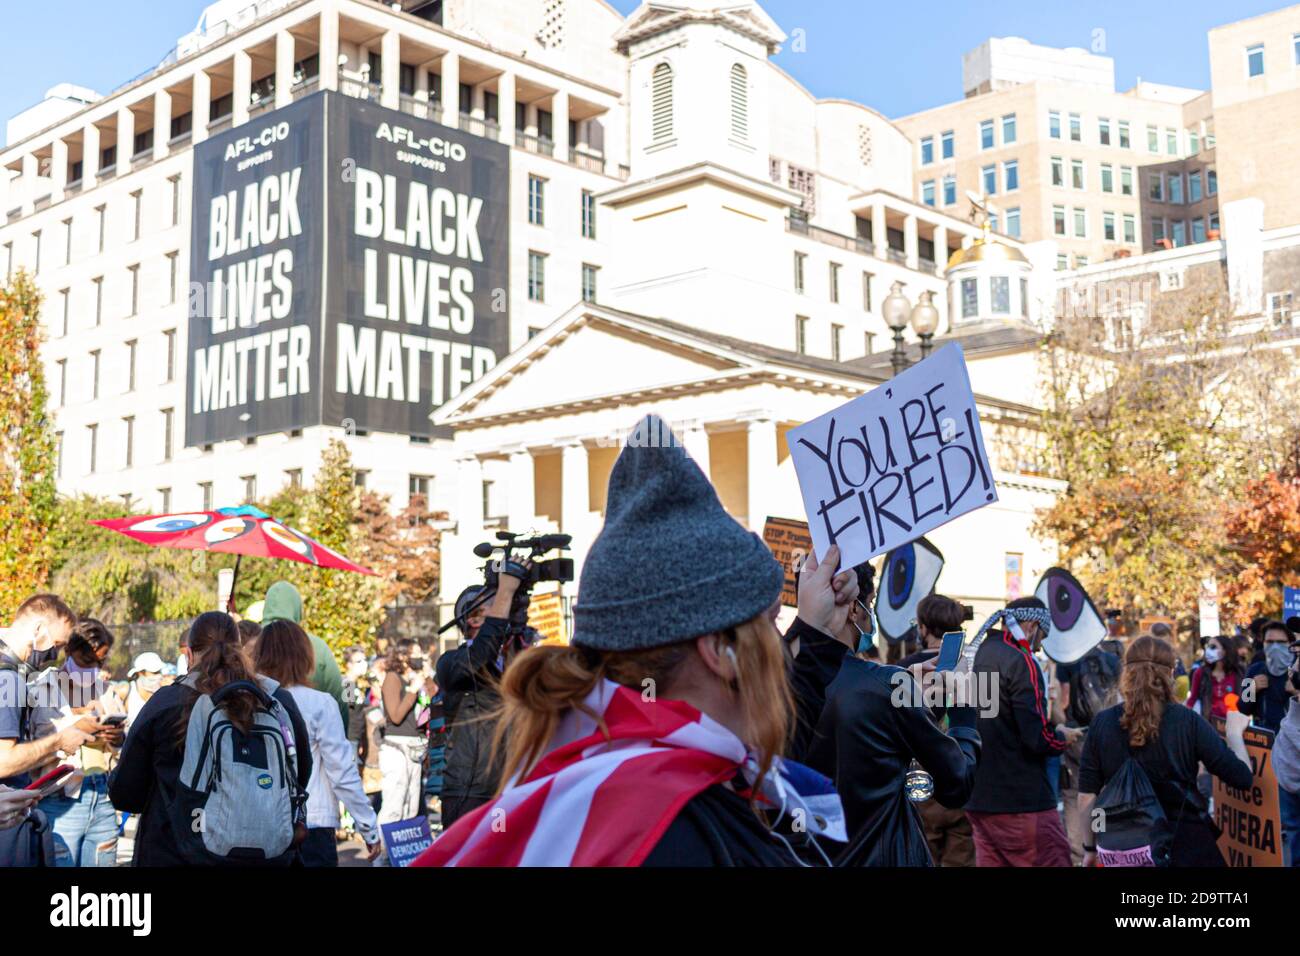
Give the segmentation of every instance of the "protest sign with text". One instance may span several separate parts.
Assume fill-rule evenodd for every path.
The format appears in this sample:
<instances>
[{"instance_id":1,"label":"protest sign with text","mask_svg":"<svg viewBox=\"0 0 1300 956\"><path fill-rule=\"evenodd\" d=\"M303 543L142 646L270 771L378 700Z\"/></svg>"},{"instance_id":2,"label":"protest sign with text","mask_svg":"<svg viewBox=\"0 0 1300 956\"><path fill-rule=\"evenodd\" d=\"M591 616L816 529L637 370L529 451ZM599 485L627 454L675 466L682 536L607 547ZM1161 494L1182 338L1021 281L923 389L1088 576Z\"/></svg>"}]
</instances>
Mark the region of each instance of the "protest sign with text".
<instances>
[{"instance_id":1,"label":"protest sign with text","mask_svg":"<svg viewBox=\"0 0 1300 956\"><path fill-rule=\"evenodd\" d=\"M810 552L812 545L806 522L789 519L767 516L763 537L774 557L781 563L784 573L782 604L789 607L797 607L797 593L795 571Z\"/></svg>"},{"instance_id":2,"label":"protest sign with text","mask_svg":"<svg viewBox=\"0 0 1300 956\"><path fill-rule=\"evenodd\" d=\"M974 397L960 346L950 343L922 362L837 409L790 430L786 438L794 462L817 556L820 560L832 544L840 545L842 567L853 566L920 536L958 516L998 500L983 440Z\"/></svg>"}]
</instances>

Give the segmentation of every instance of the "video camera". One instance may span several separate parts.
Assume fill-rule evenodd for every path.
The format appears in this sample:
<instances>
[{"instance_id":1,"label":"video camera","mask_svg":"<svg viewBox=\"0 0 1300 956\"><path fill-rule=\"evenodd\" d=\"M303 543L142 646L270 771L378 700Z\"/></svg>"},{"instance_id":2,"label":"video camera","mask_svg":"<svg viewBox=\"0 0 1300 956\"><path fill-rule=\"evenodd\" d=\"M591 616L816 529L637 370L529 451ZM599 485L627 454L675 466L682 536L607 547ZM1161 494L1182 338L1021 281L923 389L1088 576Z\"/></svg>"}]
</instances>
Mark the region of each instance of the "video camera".
<instances>
[{"instance_id":1,"label":"video camera","mask_svg":"<svg viewBox=\"0 0 1300 956\"><path fill-rule=\"evenodd\" d=\"M520 635L527 626L527 614L533 585L544 581L567 582L575 579L574 559L561 556L539 561L545 553L569 548L573 536L559 533L523 537L510 531L497 531L496 542L482 542L473 548L475 556L485 559L483 592L457 615L440 629L439 633L458 623L464 628L469 614L490 602L497 589L499 577L503 571L520 579L521 583L514 595L509 616L511 636Z\"/></svg>"}]
</instances>

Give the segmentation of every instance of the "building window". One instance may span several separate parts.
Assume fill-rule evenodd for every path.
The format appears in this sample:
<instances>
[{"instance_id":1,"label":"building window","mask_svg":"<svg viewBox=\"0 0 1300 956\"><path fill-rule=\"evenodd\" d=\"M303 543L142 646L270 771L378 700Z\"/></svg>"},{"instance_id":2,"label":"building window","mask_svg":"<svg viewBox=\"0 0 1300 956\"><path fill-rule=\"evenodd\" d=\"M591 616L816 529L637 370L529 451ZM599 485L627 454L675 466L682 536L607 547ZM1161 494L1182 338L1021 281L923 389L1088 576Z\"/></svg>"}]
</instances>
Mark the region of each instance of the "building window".
<instances>
[{"instance_id":1,"label":"building window","mask_svg":"<svg viewBox=\"0 0 1300 956\"><path fill-rule=\"evenodd\" d=\"M1200 138L1197 130L1193 129L1187 130L1188 154L1194 156L1200 151Z\"/></svg>"},{"instance_id":2,"label":"building window","mask_svg":"<svg viewBox=\"0 0 1300 956\"><path fill-rule=\"evenodd\" d=\"M97 469L97 440L98 428L97 424L89 424L87 428L89 473L94 474Z\"/></svg>"},{"instance_id":3,"label":"building window","mask_svg":"<svg viewBox=\"0 0 1300 956\"><path fill-rule=\"evenodd\" d=\"M1153 244L1161 244L1165 239L1165 219L1161 217L1152 220L1152 238Z\"/></svg>"},{"instance_id":4,"label":"building window","mask_svg":"<svg viewBox=\"0 0 1300 956\"><path fill-rule=\"evenodd\" d=\"M1133 172L1133 168L1129 166L1123 166L1121 170L1120 190L1122 195L1129 196L1133 196L1133 183L1134 177Z\"/></svg>"},{"instance_id":5,"label":"building window","mask_svg":"<svg viewBox=\"0 0 1300 956\"><path fill-rule=\"evenodd\" d=\"M1005 276L991 276L990 284L991 311L995 314L1005 315L1010 313L1010 287L1009 278Z\"/></svg>"},{"instance_id":6,"label":"building window","mask_svg":"<svg viewBox=\"0 0 1300 956\"><path fill-rule=\"evenodd\" d=\"M809 320L804 316L795 316L795 350L800 354L806 354L807 350L807 328Z\"/></svg>"},{"instance_id":7,"label":"building window","mask_svg":"<svg viewBox=\"0 0 1300 956\"><path fill-rule=\"evenodd\" d=\"M837 362L842 360L842 340L843 326L838 324L831 324L831 343L832 359Z\"/></svg>"},{"instance_id":8,"label":"building window","mask_svg":"<svg viewBox=\"0 0 1300 956\"><path fill-rule=\"evenodd\" d=\"M1082 126L1080 114L1073 113L1069 114L1070 138L1072 142L1081 142L1081 130Z\"/></svg>"},{"instance_id":9,"label":"building window","mask_svg":"<svg viewBox=\"0 0 1300 956\"><path fill-rule=\"evenodd\" d=\"M70 290L66 288L59 291L60 303L60 328L59 337L63 337L68 334L70 314L69 312L70 298Z\"/></svg>"},{"instance_id":10,"label":"building window","mask_svg":"<svg viewBox=\"0 0 1300 956\"><path fill-rule=\"evenodd\" d=\"M1003 146L1015 143L1017 138L1016 119L1016 114L1013 113L1002 116L1002 142Z\"/></svg>"},{"instance_id":11,"label":"building window","mask_svg":"<svg viewBox=\"0 0 1300 956\"><path fill-rule=\"evenodd\" d=\"M934 162L934 141L932 136L925 137L920 140L920 159L921 165L928 165Z\"/></svg>"},{"instance_id":12,"label":"building window","mask_svg":"<svg viewBox=\"0 0 1300 956\"><path fill-rule=\"evenodd\" d=\"M1113 167L1109 164L1102 164L1100 168L1101 178L1101 188L1103 192L1110 193L1114 191L1113 172Z\"/></svg>"},{"instance_id":13,"label":"building window","mask_svg":"<svg viewBox=\"0 0 1300 956\"><path fill-rule=\"evenodd\" d=\"M1164 202L1163 174L1157 172L1151 174L1149 182L1149 197L1152 201L1159 202Z\"/></svg>"},{"instance_id":14,"label":"building window","mask_svg":"<svg viewBox=\"0 0 1300 956\"><path fill-rule=\"evenodd\" d=\"M528 254L528 300L536 302L545 302L545 254L531 251Z\"/></svg>"},{"instance_id":15,"label":"building window","mask_svg":"<svg viewBox=\"0 0 1300 956\"><path fill-rule=\"evenodd\" d=\"M132 241L136 241L140 239L141 233L142 207L142 190L136 190L130 194L133 204L133 230Z\"/></svg>"},{"instance_id":16,"label":"building window","mask_svg":"<svg viewBox=\"0 0 1300 956\"><path fill-rule=\"evenodd\" d=\"M1166 151L1169 155L1174 156L1178 155L1178 135L1177 130L1166 128Z\"/></svg>"},{"instance_id":17,"label":"building window","mask_svg":"<svg viewBox=\"0 0 1300 956\"><path fill-rule=\"evenodd\" d=\"M1114 212L1103 211L1103 236L1106 241L1115 241L1116 237L1116 224Z\"/></svg>"},{"instance_id":18,"label":"building window","mask_svg":"<svg viewBox=\"0 0 1300 956\"><path fill-rule=\"evenodd\" d=\"M106 205L95 206L97 234L97 252L102 254L104 250L105 237L106 209Z\"/></svg>"},{"instance_id":19,"label":"building window","mask_svg":"<svg viewBox=\"0 0 1300 956\"><path fill-rule=\"evenodd\" d=\"M581 196L581 230L583 238L596 239L596 203L594 193L589 190L583 190Z\"/></svg>"},{"instance_id":20,"label":"building window","mask_svg":"<svg viewBox=\"0 0 1300 956\"><path fill-rule=\"evenodd\" d=\"M1119 146L1126 149L1131 148L1130 130L1130 126L1129 122L1125 120L1118 121Z\"/></svg>"},{"instance_id":21,"label":"building window","mask_svg":"<svg viewBox=\"0 0 1300 956\"><path fill-rule=\"evenodd\" d=\"M809 217L815 214L816 183L814 172L788 163L788 187L803 196L801 207L802 211Z\"/></svg>"},{"instance_id":22,"label":"building window","mask_svg":"<svg viewBox=\"0 0 1300 956\"><path fill-rule=\"evenodd\" d=\"M1186 225L1184 220L1173 220L1171 225L1172 233L1172 240L1175 247L1180 247L1186 245Z\"/></svg>"},{"instance_id":23,"label":"building window","mask_svg":"<svg viewBox=\"0 0 1300 956\"><path fill-rule=\"evenodd\" d=\"M1019 281L1019 288L1021 303L1021 315L1025 318L1029 318L1029 302L1028 283L1027 279L1022 277Z\"/></svg>"},{"instance_id":24,"label":"building window","mask_svg":"<svg viewBox=\"0 0 1300 956\"><path fill-rule=\"evenodd\" d=\"M70 265L71 261L72 247L72 226L73 220L71 218L63 220L63 225L65 229L65 253L64 266Z\"/></svg>"},{"instance_id":25,"label":"building window","mask_svg":"<svg viewBox=\"0 0 1300 956\"><path fill-rule=\"evenodd\" d=\"M951 159L954 155L954 131L944 131L941 135L941 158L946 159Z\"/></svg>"},{"instance_id":26,"label":"building window","mask_svg":"<svg viewBox=\"0 0 1300 956\"><path fill-rule=\"evenodd\" d=\"M1292 315L1293 295L1291 291L1270 293L1268 297L1268 312L1273 322L1278 325L1287 324L1291 319Z\"/></svg>"},{"instance_id":27,"label":"building window","mask_svg":"<svg viewBox=\"0 0 1300 956\"><path fill-rule=\"evenodd\" d=\"M1184 202L1183 193L1183 178L1181 172L1176 173L1170 173L1168 176L1168 201L1172 204L1181 204Z\"/></svg>"},{"instance_id":28,"label":"building window","mask_svg":"<svg viewBox=\"0 0 1300 956\"><path fill-rule=\"evenodd\" d=\"M1217 211L1209 213L1209 230L1215 233L1215 238L1218 238L1217 234L1220 228L1219 215Z\"/></svg>"},{"instance_id":29,"label":"building window","mask_svg":"<svg viewBox=\"0 0 1300 956\"><path fill-rule=\"evenodd\" d=\"M1111 135L1110 120L1107 118L1098 118L1098 140L1100 145L1111 145Z\"/></svg>"},{"instance_id":30,"label":"building window","mask_svg":"<svg viewBox=\"0 0 1300 956\"><path fill-rule=\"evenodd\" d=\"M954 205L957 201L956 194L956 177L952 175L944 177L942 182L943 190L943 204L946 206Z\"/></svg>"},{"instance_id":31,"label":"building window","mask_svg":"<svg viewBox=\"0 0 1300 956\"><path fill-rule=\"evenodd\" d=\"M103 290L103 277L98 277L92 280L95 287L95 299L94 326L97 327L101 324L102 318Z\"/></svg>"},{"instance_id":32,"label":"building window","mask_svg":"<svg viewBox=\"0 0 1300 956\"><path fill-rule=\"evenodd\" d=\"M1125 243L1134 243L1136 240L1136 220L1134 214L1127 213L1123 215L1123 238Z\"/></svg>"},{"instance_id":33,"label":"building window","mask_svg":"<svg viewBox=\"0 0 1300 956\"><path fill-rule=\"evenodd\" d=\"M799 252L794 252L794 287L795 291L801 294L805 292L805 263L807 258L806 254Z\"/></svg>"},{"instance_id":34,"label":"building window","mask_svg":"<svg viewBox=\"0 0 1300 956\"><path fill-rule=\"evenodd\" d=\"M1151 153L1159 153L1159 132L1157 127L1153 125L1147 125L1147 131L1148 151Z\"/></svg>"},{"instance_id":35,"label":"building window","mask_svg":"<svg viewBox=\"0 0 1300 956\"><path fill-rule=\"evenodd\" d=\"M866 355L870 355L874 354L874 343L875 333L869 332L870 331L864 333L864 346Z\"/></svg>"},{"instance_id":36,"label":"building window","mask_svg":"<svg viewBox=\"0 0 1300 956\"><path fill-rule=\"evenodd\" d=\"M748 84L747 71L742 64L737 63L732 65L730 72L731 114L731 132L733 137L738 140L744 141L748 139Z\"/></svg>"},{"instance_id":37,"label":"building window","mask_svg":"<svg viewBox=\"0 0 1300 956\"><path fill-rule=\"evenodd\" d=\"M244 503L249 504L256 500L257 495L256 490L257 488L256 475L246 475L240 477L244 484Z\"/></svg>"},{"instance_id":38,"label":"building window","mask_svg":"<svg viewBox=\"0 0 1300 956\"><path fill-rule=\"evenodd\" d=\"M57 401L55 407L64 407L67 403L67 359L59 359L57 362L59 388Z\"/></svg>"},{"instance_id":39,"label":"building window","mask_svg":"<svg viewBox=\"0 0 1300 956\"><path fill-rule=\"evenodd\" d=\"M660 62L654 69L652 75L652 107L651 111L652 129L652 143L666 142L673 137L673 71L669 64Z\"/></svg>"},{"instance_id":40,"label":"building window","mask_svg":"<svg viewBox=\"0 0 1300 956\"><path fill-rule=\"evenodd\" d=\"M1004 183L1005 190L1009 192L1018 189L1019 185L1018 176L1018 160L1010 160L1003 163Z\"/></svg>"},{"instance_id":41,"label":"building window","mask_svg":"<svg viewBox=\"0 0 1300 956\"><path fill-rule=\"evenodd\" d=\"M164 381L169 383L174 381L175 376L176 342L176 329L164 330L166 353L166 376Z\"/></svg>"},{"instance_id":42,"label":"building window","mask_svg":"<svg viewBox=\"0 0 1300 956\"><path fill-rule=\"evenodd\" d=\"M923 204L933 207L936 205L935 180L927 180L922 183L921 190L921 195Z\"/></svg>"},{"instance_id":43,"label":"building window","mask_svg":"<svg viewBox=\"0 0 1300 956\"><path fill-rule=\"evenodd\" d=\"M1019 207L1014 207L1006 210L1005 217L1005 234L1011 237L1019 239L1021 236L1021 215Z\"/></svg>"},{"instance_id":44,"label":"building window","mask_svg":"<svg viewBox=\"0 0 1300 956\"><path fill-rule=\"evenodd\" d=\"M545 180L538 176L530 175L528 182L528 220L530 224L544 226Z\"/></svg>"},{"instance_id":45,"label":"building window","mask_svg":"<svg viewBox=\"0 0 1300 956\"><path fill-rule=\"evenodd\" d=\"M1084 165L1083 161L1075 159L1071 161L1072 187L1077 190L1081 190L1085 188L1085 182Z\"/></svg>"},{"instance_id":46,"label":"building window","mask_svg":"<svg viewBox=\"0 0 1300 956\"><path fill-rule=\"evenodd\" d=\"M90 354L92 362L92 379L91 400L97 400L99 396L100 362L101 350L92 350Z\"/></svg>"},{"instance_id":47,"label":"building window","mask_svg":"<svg viewBox=\"0 0 1300 956\"><path fill-rule=\"evenodd\" d=\"M1066 236L1066 215L1064 206L1053 206L1053 218L1054 234L1058 236Z\"/></svg>"},{"instance_id":48,"label":"building window","mask_svg":"<svg viewBox=\"0 0 1300 956\"><path fill-rule=\"evenodd\" d=\"M994 195L997 191L997 186L996 165L983 166L981 172L981 181L983 190L985 195Z\"/></svg>"},{"instance_id":49,"label":"building window","mask_svg":"<svg viewBox=\"0 0 1300 956\"><path fill-rule=\"evenodd\" d=\"M178 252L167 253L169 278L169 293L168 304L175 304L178 288Z\"/></svg>"},{"instance_id":50,"label":"building window","mask_svg":"<svg viewBox=\"0 0 1300 956\"><path fill-rule=\"evenodd\" d=\"M33 272L39 275L41 260L41 241L42 235L41 230L35 230L32 234L35 248L35 252Z\"/></svg>"},{"instance_id":51,"label":"building window","mask_svg":"<svg viewBox=\"0 0 1300 956\"><path fill-rule=\"evenodd\" d=\"M163 461L171 461L173 453L173 428L174 410L170 408L166 408L161 411L163 422Z\"/></svg>"},{"instance_id":52,"label":"building window","mask_svg":"<svg viewBox=\"0 0 1300 956\"><path fill-rule=\"evenodd\" d=\"M171 509L171 487L158 488L158 492L160 499L160 510L162 514L170 513Z\"/></svg>"},{"instance_id":53,"label":"building window","mask_svg":"<svg viewBox=\"0 0 1300 956\"><path fill-rule=\"evenodd\" d=\"M139 308L139 264L128 267L130 275L131 288L130 299L130 311L128 315L132 317L138 315Z\"/></svg>"},{"instance_id":54,"label":"building window","mask_svg":"<svg viewBox=\"0 0 1300 956\"><path fill-rule=\"evenodd\" d=\"M1264 60L1264 48L1263 44L1256 44L1246 48L1246 57L1247 75L1252 78L1263 75L1265 69Z\"/></svg>"},{"instance_id":55,"label":"building window","mask_svg":"<svg viewBox=\"0 0 1300 956\"><path fill-rule=\"evenodd\" d=\"M840 264L833 262L829 263L828 278L828 283L829 301L833 303L839 303L839 282Z\"/></svg>"},{"instance_id":56,"label":"building window","mask_svg":"<svg viewBox=\"0 0 1300 956\"><path fill-rule=\"evenodd\" d=\"M1298 33L1293 35L1293 57L1295 65L1300 66L1300 33Z\"/></svg>"},{"instance_id":57,"label":"building window","mask_svg":"<svg viewBox=\"0 0 1300 956\"><path fill-rule=\"evenodd\" d=\"M364 469L354 469L353 476L353 483L355 488L363 489L367 487L369 471Z\"/></svg>"},{"instance_id":58,"label":"building window","mask_svg":"<svg viewBox=\"0 0 1300 956\"><path fill-rule=\"evenodd\" d=\"M180 222L180 175L169 177L169 182L171 186L171 226L177 226Z\"/></svg>"},{"instance_id":59,"label":"building window","mask_svg":"<svg viewBox=\"0 0 1300 956\"><path fill-rule=\"evenodd\" d=\"M1089 263L1089 257L1085 255L1076 254L1074 258L1075 260L1075 268L1078 269L1086 267Z\"/></svg>"},{"instance_id":60,"label":"building window","mask_svg":"<svg viewBox=\"0 0 1300 956\"><path fill-rule=\"evenodd\" d=\"M1049 137L1055 139L1062 139L1061 115L1058 111L1049 111Z\"/></svg>"},{"instance_id":61,"label":"building window","mask_svg":"<svg viewBox=\"0 0 1300 956\"><path fill-rule=\"evenodd\" d=\"M862 274L862 284L863 306L864 311L870 312L872 308L872 273L864 271Z\"/></svg>"},{"instance_id":62,"label":"building window","mask_svg":"<svg viewBox=\"0 0 1300 956\"><path fill-rule=\"evenodd\" d=\"M131 392L135 390L136 384L136 370L137 340L130 340L125 343L127 350L127 384L126 391Z\"/></svg>"},{"instance_id":63,"label":"building window","mask_svg":"<svg viewBox=\"0 0 1300 956\"><path fill-rule=\"evenodd\" d=\"M1062 157L1051 157L1051 182L1053 187L1064 187L1064 161Z\"/></svg>"},{"instance_id":64,"label":"building window","mask_svg":"<svg viewBox=\"0 0 1300 956\"><path fill-rule=\"evenodd\" d=\"M980 145L982 150L992 149L995 145L994 128L994 121L990 119L981 122L979 130L980 134Z\"/></svg>"},{"instance_id":65,"label":"building window","mask_svg":"<svg viewBox=\"0 0 1300 956\"><path fill-rule=\"evenodd\" d=\"M582 266L581 278L582 290L582 298L584 302L592 303L596 301L597 293L597 277L598 267L584 263Z\"/></svg>"},{"instance_id":66,"label":"building window","mask_svg":"<svg viewBox=\"0 0 1300 956\"><path fill-rule=\"evenodd\" d=\"M1087 238L1087 223L1086 210L1081 208L1073 208L1074 230L1074 235L1078 238Z\"/></svg>"},{"instance_id":67,"label":"building window","mask_svg":"<svg viewBox=\"0 0 1300 956\"><path fill-rule=\"evenodd\" d=\"M1193 171L1188 174L1188 203L1194 203L1199 202L1202 198L1202 181L1200 171Z\"/></svg>"},{"instance_id":68,"label":"building window","mask_svg":"<svg viewBox=\"0 0 1300 956\"><path fill-rule=\"evenodd\" d=\"M127 416L123 418L125 447L124 452L124 467L129 468L133 467L133 458L134 428L135 420L134 416Z\"/></svg>"},{"instance_id":69,"label":"building window","mask_svg":"<svg viewBox=\"0 0 1300 956\"><path fill-rule=\"evenodd\" d=\"M1064 271L1068 269L1069 263L1068 255L1062 253L1057 255L1056 268L1057 271Z\"/></svg>"},{"instance_id":70,"label":"building window","mask_svg":"<svg viewBox=\"0 0 1300 956\"><path fill-rule=\"evenodd\" d=\"M1191 231L1191 238L1193 243L1200 243L1206 241L1206 235L1204 221L1203 217L1196 217L1192 220Z\"/></svg>"},{"instance_id":71,"label":"building window","mask_svg":"<svg viewBox=\"0 0 1300 956\"><path fill-rule=\"evenodd\" d=\"M199 483L202 500L202 510L207 511L211 511L213 507L213 485L211 481Z\"/></svg>"},{"instance_id":72,"label":"building window","mask_svg":"<svg viewBox=\"0 0 1300 956\"><path fill-rule=\"evenodd\" d=\"M973 278L966 278L961 281L961 313L963 318L972 318L978 316L978 295L977 280Z\"/></svg>"},{"instance_id":73,"label":"building window","mask_svg":"<svg viewBox=\"0 0 1300 956\"><path fill-rule=\"evenodd\" d=\"M1218 194L1217 184L1217 171L1214 169L1207 169L1206 174L1207 195L1214 196Z\"/></svg>"}]
</instances>

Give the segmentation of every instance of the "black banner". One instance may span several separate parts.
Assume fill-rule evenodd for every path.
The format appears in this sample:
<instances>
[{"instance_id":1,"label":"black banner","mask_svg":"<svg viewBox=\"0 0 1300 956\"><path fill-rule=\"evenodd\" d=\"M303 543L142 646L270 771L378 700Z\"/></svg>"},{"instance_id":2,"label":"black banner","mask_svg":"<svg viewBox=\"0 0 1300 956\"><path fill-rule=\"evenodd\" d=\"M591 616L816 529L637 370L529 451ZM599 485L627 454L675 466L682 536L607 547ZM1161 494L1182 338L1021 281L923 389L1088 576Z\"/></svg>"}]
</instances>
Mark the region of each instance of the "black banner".
<instances>
[{"instance_id":1,"label":"black banner","mask_svg":"<svg viewBox=\"0 0 1300 956\"><path fill-rule=\"evenodd\" d=\"M329 117L329 228L331 249L323 365L325 386L322 423L423 436L436 435L428 415L493 366L508 349L508 286L509 150L505 145L369 103L333 96Z\"/></svg>"},{"instance_id":2,"label":"black banner","mask_svg":"<svg viewBox=\"0 0 1300 956\"><path fill-rule=\"evenodd\" d=\"M321 396L319 369L323 251L322 208L322 98L316 95L267 114L195 146L194 161L186 395L186 445L194 445L301 427L319 422Z\"/></svg>"},{"instance_id":3,"label":"black banner","mask_svg":"<svg viewBox=\"0 0 1300 956\"><path fill-rule=\"evenodd\" d=\"M509 150L505 145L332 92L322 91L195 146L185 444L194 445L322 424L422 436L439 435L429 414L495 365L508 349Z\"/></svg>"}]
</instances>

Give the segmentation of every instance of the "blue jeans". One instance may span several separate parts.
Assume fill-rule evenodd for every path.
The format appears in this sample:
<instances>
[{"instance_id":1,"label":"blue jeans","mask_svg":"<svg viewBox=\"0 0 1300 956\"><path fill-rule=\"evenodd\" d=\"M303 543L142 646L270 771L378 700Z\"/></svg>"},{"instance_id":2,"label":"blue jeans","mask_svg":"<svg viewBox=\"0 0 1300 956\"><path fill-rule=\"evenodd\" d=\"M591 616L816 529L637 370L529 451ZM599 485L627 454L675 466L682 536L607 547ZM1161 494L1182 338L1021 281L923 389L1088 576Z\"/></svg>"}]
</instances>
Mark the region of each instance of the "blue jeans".
<instances>
[{"instance_id":1,"label":"blue jeans","mask_svg":"<svg viewBox=\"0 0 1300 956\"><path fill-rule=\"evenodd\" d=\"M1291 867L1300 867L1300 793L1291 793L1279 787L1279 803L1281 822L1283 830L1284 864Z\"/></svg>"},{"instance_id":2,"label":"blue jeans","mask_svg":"<svg viewBox=\"0 0 1300 956\"><path fill-rule=\"evenodd\" d=\"M116 847L119 829L117 815L108 798L108 774L98 773L84 779L77 799L71 799L61 791L43 800L40 806L51 823L54 839L56 865L62 867L111 867L116 865Z\"/></svg>"}]
</instances>

